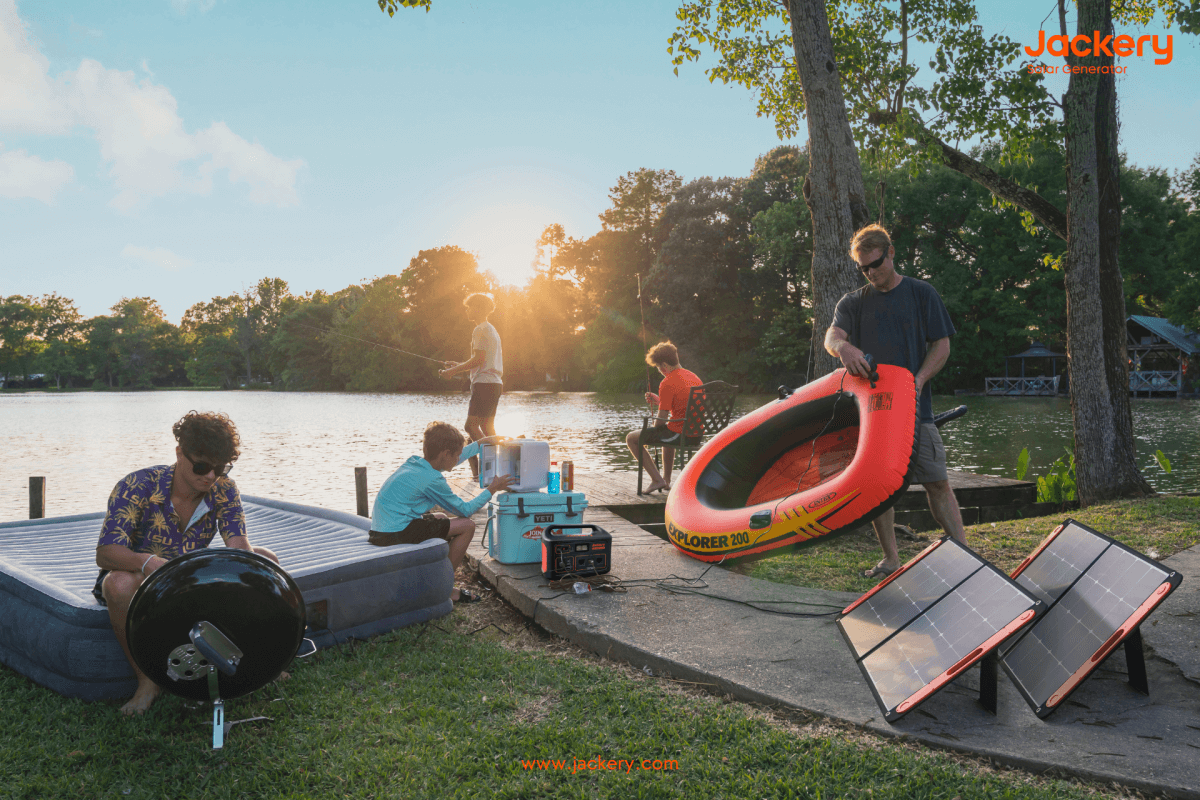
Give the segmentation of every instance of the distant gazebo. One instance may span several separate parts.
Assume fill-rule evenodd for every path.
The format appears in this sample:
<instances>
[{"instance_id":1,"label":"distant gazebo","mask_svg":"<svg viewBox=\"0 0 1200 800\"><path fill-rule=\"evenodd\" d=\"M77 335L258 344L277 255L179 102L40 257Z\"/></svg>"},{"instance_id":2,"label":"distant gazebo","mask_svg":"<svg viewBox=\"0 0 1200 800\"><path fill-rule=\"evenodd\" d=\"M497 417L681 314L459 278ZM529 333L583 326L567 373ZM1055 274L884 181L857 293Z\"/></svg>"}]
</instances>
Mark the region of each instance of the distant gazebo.
<instances>
[{"instance_id":1,"label":"distant gazebo","mask_svg":"<svg viewBox=\"0 0 1200 800\"><path fill-rule=\"evenodd\" d=\"M1005 377L985 377L986 394L1001 396L1054 396L1067 390L1068 371L1064 368L1061 376L1057 368L1058 359L1067 360L1066 354L1053 352L1039 341L1033 341L1028 349L1020 353L1005 358ZM1027 377L1027 363L1030 360L1042 365L1041 374L1034 377ZM1019 377L1009 375L1012 371L1010 362L1014 359L1020 359ZM1045 362L1049 360L1050 376L1045 375Z\"/></svg>"},{"instance_id":2,"label":"distant gazebo","mask_svg":"<svg viewBox=\"0 0 1200 800\"><path fill-rule=\"evenodd\" d=\"M1194 366L1196 357L1200 352L1200 336L1190 330L1172 324L1165 319L1131 314L1127 319L1127 346L1130 363L1130 390L1133 396L1158 396L1179 397L1186 393L1187 366L1190 360Z\"/></svg>"}]
</instances>

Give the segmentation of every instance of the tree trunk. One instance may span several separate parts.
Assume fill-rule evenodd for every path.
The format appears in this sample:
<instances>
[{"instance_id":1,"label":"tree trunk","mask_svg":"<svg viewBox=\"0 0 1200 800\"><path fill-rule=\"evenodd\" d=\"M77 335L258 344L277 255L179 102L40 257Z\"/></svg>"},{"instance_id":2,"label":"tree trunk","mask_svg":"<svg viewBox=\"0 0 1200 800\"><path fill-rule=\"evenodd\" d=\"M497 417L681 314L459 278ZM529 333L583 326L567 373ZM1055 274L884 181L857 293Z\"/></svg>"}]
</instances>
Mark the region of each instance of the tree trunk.
<instances>
[{"instance_id":1,"label":"tree trunk","mask_svg":"<svg viewBox=\"0 0 1200 800\"><path fill-rule=\"evenodd\" d=\"M824 351L823 341L837 303L844 294L862 285L862 278L848 253L850 242L856 230L869 222L859 158L846 111L844 96L834 56L824 0L788 0L797 70L803 88L809 137L808 150L810 168L804 182L804 196L811 214L813 233L812 287L813 293L812 378L825 375L841 365Z\"/></svg>"},{"instance_id":2,"label":"tree trunk","mask_svg":"<svg viewBox=\"0 0 1200 800\"><path fill-rule=\"evenodd\" d=\"M1068 246L1065 277L1067 300L1067 349L1070 367L1070 394L1073 414L1078 498L1083 506L1109 499L1154 494L1137 469L1132 430L1123 287L1118 260L1120 211L1114 75L1110 75L1073 73L1063 102L1066 131L1068 201ZM1091 37L1094 30L1103 36L1112 32L1110 0L1079 0L1077 32ZM1069 57L1071 65L1112 66L1112 56Z\"/></svg>"}]
</instances>

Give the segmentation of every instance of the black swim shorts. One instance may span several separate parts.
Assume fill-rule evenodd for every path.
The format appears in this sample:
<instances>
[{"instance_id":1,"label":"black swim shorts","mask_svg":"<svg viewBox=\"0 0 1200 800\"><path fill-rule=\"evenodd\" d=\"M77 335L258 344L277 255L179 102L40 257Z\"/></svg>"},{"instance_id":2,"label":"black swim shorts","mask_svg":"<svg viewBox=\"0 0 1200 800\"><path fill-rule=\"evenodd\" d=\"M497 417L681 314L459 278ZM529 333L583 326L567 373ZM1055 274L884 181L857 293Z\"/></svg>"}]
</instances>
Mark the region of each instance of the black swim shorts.
<instances>
[{"instance_id":1,"label":"black swim shorts","mask_svg":"<svg viewBox=\"0 0 1200 800\"><path fill-rule=\"evenodd\" d=\"M473 383L471 389L471 395L468 416L477 417L487 419L495 417L498 404L503 388L503 384L497 383Z\"/></svg>"},{"instance_id":2,"label":"black swim shorts","mask_svg":"<svg viewBox=\"0 0 1200 800\"><path fill-rule=\"evenodd\" d=\"M438 517L428 513L419 518L412 521L404 530L396 532L378 532L373 530L369 531L369 543L381 547L402 544L416 544L431 539L438 539L449 540L450 519Z\"/></svg>"},{"instance_id":3,"label":"black swim shorts","mask_svg":"<svg viewBox=\"0 0 1200 800\"><path fill-rule=\"evenodd\" d=\"M641 435L640 441L641 445L652 445L656 444L675 447L685 444L689 446L699 445L700 437L684 437L681 432L676 432L665 426L656 426L645 430Z\"/></svg>"}]
</instances>

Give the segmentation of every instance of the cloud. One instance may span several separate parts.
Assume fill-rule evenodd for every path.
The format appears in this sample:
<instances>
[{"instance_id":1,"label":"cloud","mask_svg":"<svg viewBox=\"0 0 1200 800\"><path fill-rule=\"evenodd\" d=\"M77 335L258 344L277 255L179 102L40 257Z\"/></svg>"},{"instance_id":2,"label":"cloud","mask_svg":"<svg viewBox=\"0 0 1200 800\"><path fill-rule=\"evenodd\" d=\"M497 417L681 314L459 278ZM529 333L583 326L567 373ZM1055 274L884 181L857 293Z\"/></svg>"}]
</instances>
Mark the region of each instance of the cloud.
<instances>
[{"instance_id":1,"label":"cloud","mask_svg":"<svg viewBox=\"0 0 1200 800\"><path fill-rule=\"evenodd\" d=\"M73 179L74 171L70 164L60 160L46 162L36 156L32 156L22 150L0 152L0 196L15 198L29 197L50 204L61 188Z\"/></svg>"},{"instance_id":2,"label":"cloud","mask_svg":"<svg viewBox=\"0 0 1200 800\"><path fill-rule=\"evenodd\" d=\"M148 199L175 193L210 194L215 174L224 171L231 183L248 185L251 202L281 206L297 205L296 180L304 160L283 160L259 144L246 141L223 122L214 122L205 130L189 133L178 113L178 103L166 87L153 83L151 76L138 81L134 73L105 68L99 61L84 59L78 69L50 77L48 60L31 42L28 30L17 14L14 0L0 0L0 113L0 130L65 136L80 128L92 131L117 192L110 204L126 212Z\"/></svg>"},{"instance_id":3,"label":"cloud","mask_svg":"<svg viewBox=\"0 0 1200 800\"><path fill-rule=\"evenodd\" d=\"M183 258L162 247L150 248L131 245L126 245L121 253L122 257L143 262L170 271L177 271L190 267L194 262L190 259Z\"/></svg>"}]
</instances>

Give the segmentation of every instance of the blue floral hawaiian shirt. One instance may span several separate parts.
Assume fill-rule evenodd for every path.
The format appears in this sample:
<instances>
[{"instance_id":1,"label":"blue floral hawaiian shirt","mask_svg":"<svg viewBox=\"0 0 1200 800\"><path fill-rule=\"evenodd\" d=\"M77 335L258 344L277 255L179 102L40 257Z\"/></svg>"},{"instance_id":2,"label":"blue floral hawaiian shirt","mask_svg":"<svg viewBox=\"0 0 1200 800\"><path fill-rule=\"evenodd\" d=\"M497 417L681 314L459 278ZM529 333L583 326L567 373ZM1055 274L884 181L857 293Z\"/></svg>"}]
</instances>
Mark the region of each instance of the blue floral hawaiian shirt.
<instances>
[{"instance_id":1,"label":"blue floral hawaiian shirt","mask_svg":"<svg viewBox=\"0 0 1200 800\"><path fill-rule=\"evenodd\" d=\"M229 477L220 477L201 500L191 520L185 526L178 517L170 500L171 486L175 465L164 465L142 469L128 475L117 484L110 496L98 546L113 544L123 545L138 553L147 553L168 559L208 546L218 531L226 545L231 537L246 535L245 517L237 487Z\"/></svg>"}]
</instances>

